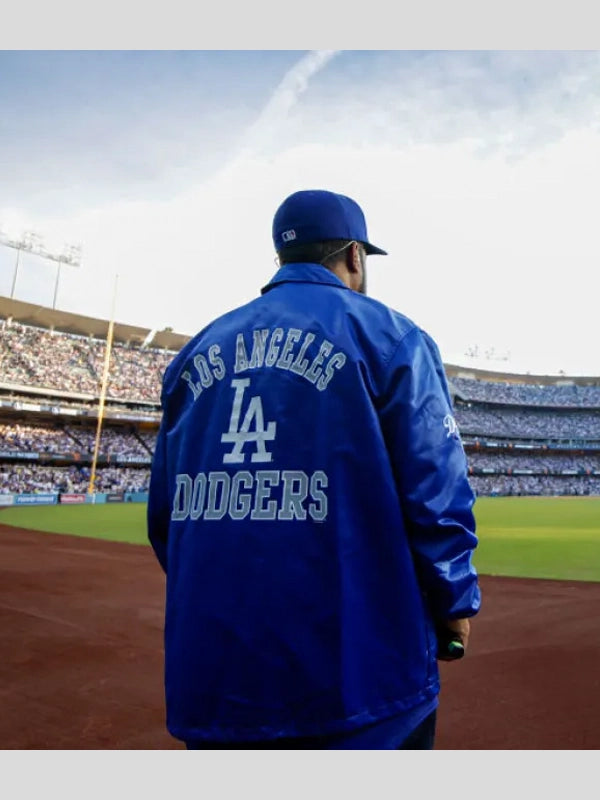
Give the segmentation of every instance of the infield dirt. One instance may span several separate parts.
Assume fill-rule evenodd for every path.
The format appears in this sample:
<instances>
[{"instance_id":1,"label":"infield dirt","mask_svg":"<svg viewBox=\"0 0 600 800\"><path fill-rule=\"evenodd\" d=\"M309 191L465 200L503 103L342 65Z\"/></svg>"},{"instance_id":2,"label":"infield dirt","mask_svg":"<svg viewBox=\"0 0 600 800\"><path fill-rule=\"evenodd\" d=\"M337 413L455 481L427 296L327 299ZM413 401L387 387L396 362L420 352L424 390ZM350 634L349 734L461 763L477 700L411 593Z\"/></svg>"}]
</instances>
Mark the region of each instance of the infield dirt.
<instances>
[{"instance_id":1,"label":"infield dirt","mask_svg":"<svg viewBox=\"0 0 600 800\"><path fill-rule=\"evenodd\" d=\"M2 649L0 664L0 749L182 749L183 744L171 738L165 729L162 675L162 631L165 581L150 548L0 526L0 622ZM600 749L600 583L499 578L481 575L483 609L473 621L470 649L463 661L440 664L442 681L436 749Z\"/></svg>"}]
</instances>

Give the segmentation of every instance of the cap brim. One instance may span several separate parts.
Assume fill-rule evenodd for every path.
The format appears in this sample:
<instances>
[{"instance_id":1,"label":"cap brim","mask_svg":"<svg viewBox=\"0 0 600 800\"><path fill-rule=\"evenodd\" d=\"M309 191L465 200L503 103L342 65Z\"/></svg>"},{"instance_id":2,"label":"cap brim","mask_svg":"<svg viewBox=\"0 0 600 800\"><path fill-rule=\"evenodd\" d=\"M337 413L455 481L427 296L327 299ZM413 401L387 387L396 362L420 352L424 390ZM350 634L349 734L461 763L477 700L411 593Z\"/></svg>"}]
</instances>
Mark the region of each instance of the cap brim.
<instances>
[{"instance_id":1,"label":"cap brim","mask_svg":"<svg viewBox=\"0 0 600 800\"><path fill-rule=\"evenodd\" d=\"M380 255L388 255L388 252L369 243L363 243L364 248L367 255L379 254Z\"/></svg>"}]
</instances>

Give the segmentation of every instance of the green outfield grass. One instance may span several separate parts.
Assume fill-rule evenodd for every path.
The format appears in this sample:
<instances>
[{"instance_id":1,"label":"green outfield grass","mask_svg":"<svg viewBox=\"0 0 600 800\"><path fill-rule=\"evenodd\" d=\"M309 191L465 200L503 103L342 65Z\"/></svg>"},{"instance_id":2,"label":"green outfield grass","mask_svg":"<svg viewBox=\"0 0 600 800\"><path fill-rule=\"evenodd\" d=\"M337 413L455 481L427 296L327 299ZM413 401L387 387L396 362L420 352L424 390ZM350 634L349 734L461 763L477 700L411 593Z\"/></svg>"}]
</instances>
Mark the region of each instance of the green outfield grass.
<instances>
[{"instance_id":1,"label":"green outfield grass","mask_svg":"<svg viewBox=\"0 0 600 800\"><path fill-rule=\"evenodd\" d=\"M96 505L16 506L3 509L0 513L0 523L42 531L88 537L137 544L147 544L145 525L146 521L146 503L103 503Z\"/></svg>"},{"instance_id":2,"label":"green outfield grass","mask_svg":"<svg viewBox=\"0 0 600 800\"><path fill-rule=\"evenodd\" d=\"M480 574L590 581L600 581L600 497L487 497L478 499L475 508L480 543L475 553L475 562Z\"/></svg>"},{"instance_id":3,"label":"green outfield grass","mask_svg":"<svg viewBox=\"0 0 600 800\"><path fill-rule=\"evenodd\" d=\"M475 563L481 575L494 575L589 581L600 581L600 497L580 498L485 498L477 499L475 507L479 545L475 553ZM0 523L43 531L147 545L145 523L146 505L141 503L20 507L6 508L0 512Z\"/></svg>"}]
</instances>

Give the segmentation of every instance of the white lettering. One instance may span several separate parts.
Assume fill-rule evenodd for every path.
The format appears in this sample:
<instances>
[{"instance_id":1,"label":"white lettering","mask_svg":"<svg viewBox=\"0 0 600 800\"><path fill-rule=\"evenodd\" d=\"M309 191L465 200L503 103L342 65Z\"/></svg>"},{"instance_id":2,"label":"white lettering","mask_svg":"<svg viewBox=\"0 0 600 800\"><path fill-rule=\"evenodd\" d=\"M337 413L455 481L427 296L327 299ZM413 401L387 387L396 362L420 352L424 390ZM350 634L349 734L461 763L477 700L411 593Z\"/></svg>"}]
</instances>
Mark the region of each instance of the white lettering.
<instances>
[{"instance_id":1,"label":"white lettering","mask_svg":"<svg viewBox=\"0 0 600 800\"><path fill-rule=\"evenodd\" d=\"M214 379L221 380L225 374L225 365L221 357L219 356L220 348L218 344L212 344L208 350L208 359L201 353L196 353L193 358L192 362L200 380L199 382L194 380L190 371L185 369L180 376L188 385L192 392L194 401L196 401L201 394L204 388L208 388L214 383Z\"/></svg>"},{"instance_id":2,"label":"white lettering","mask_svg":"<svg viewBox=\"0 0 600 800\"><path fill-rule=\"evenodd\" d=\"M249 366L251 368L257 368L262 366L265 358L266 347L266 343L270 329L253 330L253 345L251 358Z\"/></svg>"},{"instance_id":3,"label":"white lettering","mask_svg":"<svg viewBox=\"0 0 600 800\"><path fill-rule=\"evenodd\" d=\"M241 427L239 423L245 389L250 385L250 379L233 379L231 385L235 392L230 419L228 432L221 435L221 443L233 443L233 450L223 456L223 463L244 463L245 459L244 446L250 442L255 442L256 450L251 457L251 461L255 463L271 462L272 458L272 453L266 450L265 441L271 441L275 439L276 429L276 422L270 421L265 429L262 401L260 396L251 397Z\"/></svg>"},{"instance_id":4,"label":"white lettering","mask_svg":"<svg viewBox=\"0 0 600 800\"><path fill-rule=\"evenodd\" d=\"M225 365L223 360L219 355L220 351L220 347L218 344L214 344L209 347L208 354L209 360L212 366L214 367L213 372L214 377L218 380L222 380L225 374Z\"/></svg>"},{"instance_id":5,"label":"white lettering","mask_svg":"<svg viewBox=\"0 0 600 800\"><path fill-rule=\"evenodd\" d=\"M294 519L305 520L307 515L306 509L302 506L308 494L308 477L304 471L282 471L282 476L284 484L283 488L282 503L277 516L278 520L290 520Z\"/></svg>"},{"instance_id":6,"label":"white lettering","mask_svg":"<svg viewBox=\"0 0 600 800\"><path fill-rule=\"evenodd\" d=\"M236 348L234 372L237 373L248 369L248 358L242 333L238 333L236 339Z\"/></svg>"},{"instance_id":7,"label":"white lettering","mask_svg":"<svg viewBox=\"0 0 600 800\"><path fill-rule=\"evenodd\" d=\"M277 360L279 353L278 343L283 339L284 333L283 329L279 328L275 328L271 336L269 346L265 359L265 366L274 366Z\"/></svg>"},{"instance_id":8,"label":"white lettering","mask_svg":"<svg viewBox=\"0 0 600 800\"><path fill-rule=\"evenodd\" d=\"M316 521L325 521L328 511L328 498L322 488L327 488L328 484L328 477L323 471L317 471L311 476L310 485L310 490L311 498L317 502L309 504L309 512L312 518Z\"/></svg>"},{"instance_id":9,"label":"white lettering","mask_svg":"<svg viewBox=\"0 0 600 800\"><path fill-rule=\"evenodd\" d=\"M282 522L307 521L308 514L316 523L327 520L328 502L326 491L328 484L327 474L322 471L316 471L310 476L300 470L259 470L254 473L242 469L232 474L222 471L197 473L194 478L185 473L177 474L172 508L171 521L176 522L205 520L210 521L220 521L227 515L232 521L240 521L248 518L253 521L278 521Z\"/></svg>"},{"instance_id":10,"label":"white lettering","mask_svg":"<svg viewBox=\"0 0 600 800\"><path fill-rule=\"evenodd\" d=\"M263 367L273 367L292 372L303 377L322 391L327 387L334 376L347 362L347 356L339 351L334 353L334 345L326 340L322 340L319 345L318 354L314 354L313 346L317 334L296 328L283 329L279 327L274 329L265 328L252 330L252 350L249 358L245 335L250 337L250 333L236 333L233 372L237 374L253 369L259 369ZM206 355L202 352L196 352L191 358L192 369L188 364L181 374L180 378L186 382L193 395L193 401L198 400L204 390L213 386L216 380L221 381L228 371L221 354L220 344L213 343L208 348ZM252 406L256 412L256 402Z\"/></svg>"},{"instance_id":11,"label":"white lettering","mask_svg":"<svg viewBox=\"0 0 600 800\"><path fill-rule=\"evenodd\" d=\"M288 370L293 362L293 354L292 352L294 344L301 338L302 330L291 328L288 331L285 343L276 365L278 368Z\"/></svg>"},{"instance_id":12,"label":"white lettering","mask_svg":"<svg viewBox=\"0 0 600 800\"><path fill-rule=\"evenodd\" d=\"M208 476L209 483L208 500L206 509L204 515L204 520L218 520L222 519L226 512L228 507L230 488L230 477L228 473L224 472L210 472Z\"/></svg>"},{"instance_id":13,"label":"white lettering","mask_svg":"<svg viewBox=\"0 0 600 800\"><path fill-rule=\"evenodd\" d=\"M171 516L171 520L176 521L180 521L184 519L188 516L190 508L190 502L192 486L192 481L189 475L183 473L176 476L176 488Z\"/></svg>"},{"instance_id":14,"label":"white lettering","mask_svg":"<svg viewBox=\"0 0 600 800\"><path fill-rule=\"evenodd\" d=\"M319 352L306 372L305 372L304 377L312 383L316 383L322 372L321 365L323 364L325 357L329 355L333 348L333 344L325 339L321 344Z\"/></svg>"},{"instance_id":15,"label":"white lettering","mask_svg":"<svg viewBox=\"0 0 600 800\"><path fill-rule=\"evenodd\" d=\"M325 368L325 375L319 379L316 385L318 390L323 391L328 385L334 374L334 368L340 370L346 362L346 357L342 352L337 352L330 359Z\"/></svg>"},{"instance_id":16,"label":"white lettering","mask_svg":"<svg viewBox=\"0 0 600 800\"><path fill-rule=\"evenodd\" d=\"M206 358L202 353L199 353L194 356L193 362L200 377L200 382L203 388L207 388L211 386L214 380Z\"/></svg>"},{"instance_id":17,"label":"white lettering","mask_svg":"<svg viewBox=\"0 0 600 800\"><path fill-rule=\"evenodd\" d=\"M264 501L271 497L271 489L279 483L279 471L258 470L255 475L256 486L255 493L255 502L251 514L251 519L256 520L276 520L277 504L276 500L269 500L264 506Z\"/></svg>"},{"instance_id":18,"label":"white lettering","mask_svg":"<svg viewBox=\"0 0 600 800\"><path fill-rule=\"evenodd\" d=\"M193 489L190 512L190 518L194 520L198 519L202 514L204 507L206 492L206 477L204 473L198 473L194 481Z\"/></svg>"},{"instance_id":19,"label":"white lettering","mask_svg":"<svg viewBox=\"0 0 600 800\"><path fill-rule=\"evenodd\" d=\"M309 363L308 359L304 358L305 353L308 347L315 339L315 335L310 332L306 334L303 344L294 361L291 365L290 370L301 376L305 373Z\"/></svg>"},{"instance_id":20,"label":"white lettering","mask_svg":"<svg viewBox=\"0 0 600 800\"><path fill-rule=\"evenodd\" d=\"M181 377L183 380L187 382L189 387L192 391L194 396L194 401L199 397L202 391L202 387L198 384L194 382L190 373L187 370L182 372Z\"/></svg>"},{"instance_id":21,"label":"white lettering","mask_svg":"<svg viewBox=\"0 0 600 800\"><path fill-rule=\"evenodd\" d=\"M231 492L229 504L229 514L232 520L239 520L243 519L248 515L252 501L252 496L247 492L240 495L240 485L243 484L245 489L250 490L253 485L253 477L250 472L242 471L238 471L233 477L231 484Z\"/></svg>"}]
</instances>

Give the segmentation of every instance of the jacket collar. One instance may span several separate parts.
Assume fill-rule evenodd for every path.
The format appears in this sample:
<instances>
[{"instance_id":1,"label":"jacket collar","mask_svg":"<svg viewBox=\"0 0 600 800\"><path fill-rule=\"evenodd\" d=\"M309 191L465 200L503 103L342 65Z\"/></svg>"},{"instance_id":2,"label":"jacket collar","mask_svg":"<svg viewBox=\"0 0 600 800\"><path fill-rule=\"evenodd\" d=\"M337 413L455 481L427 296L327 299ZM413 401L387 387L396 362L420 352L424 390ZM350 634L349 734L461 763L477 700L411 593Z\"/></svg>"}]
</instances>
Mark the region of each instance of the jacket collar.
<instances>
[{"instance_id":1,"label":"jacket collar","mask_svg":"<svg viewBox=\"0 0 600 800\"><path fill-rule=\"evenodd\" d=\"M270 280L261 290L262 295L274 287L283 283L309 283L335 286L339 288L348 289L345 283L332 272L320 264L316 263L290 263L281 267Z\"/></svg>"}]
</instances>

